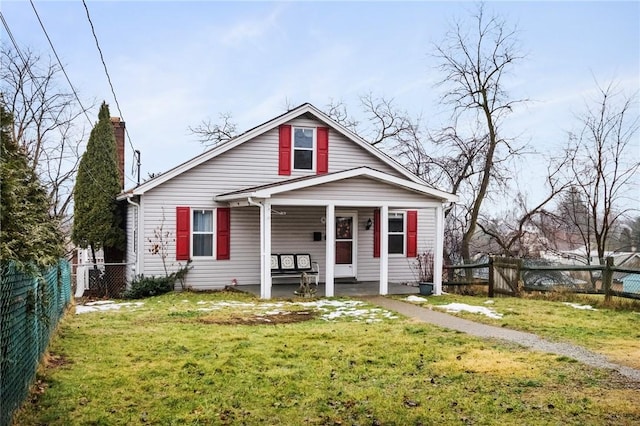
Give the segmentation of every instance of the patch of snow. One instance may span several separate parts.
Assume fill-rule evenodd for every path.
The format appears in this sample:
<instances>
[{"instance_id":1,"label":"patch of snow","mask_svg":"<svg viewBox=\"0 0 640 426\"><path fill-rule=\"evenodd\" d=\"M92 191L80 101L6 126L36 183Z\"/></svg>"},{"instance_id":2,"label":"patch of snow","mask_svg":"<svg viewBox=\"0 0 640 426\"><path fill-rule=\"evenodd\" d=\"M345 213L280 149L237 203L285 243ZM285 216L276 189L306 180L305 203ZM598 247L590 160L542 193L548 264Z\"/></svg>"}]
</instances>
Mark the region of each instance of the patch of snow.
<instances>
[{"instance_id":1,"label":"patch of snow","mask_svg":"<svg viewBox=\"0 0 640 426\"><path fill-rule=\"evenodd\" d=\"M495 303L494 300L488 300L483 303L485 304L493 304Z\"/></svg>"},{"instance_id":2,"label":"patch of snow","mask_svg":"<svg viewBox=\"0 0 640 426\"><path fill-rule=\"evenodd\" d=\"M303 302L267 302L261 303L233 301L196 301L197 311L206 312L215 311L227 308L235 309L239 312L251 314L258 314L266 317L276 315L285 315L290 313L286 308L294 305L320 311L320 318L329 321L341 319L348 319L354 321L364 321L368 323L379 322L385 319L395 319L400 318L391 312L377 307L366 307L365 302L354 300L340 300L318 299L313 301ZM124 307L136 307L141 306L143 302L131 303L115 303L111 301L98 301L75 307L77 314L97 311L118 310Z\"/></svg>"},{"instance_id":3,"label":"patch of snow","mask_svg":"<svg viewBox=\"0 0 640 426\"><path fill-rule=\"evenodd\" d=\"M101 301L88 302L84 305L86 306L90 306L105 305L114 304L115 302L111 300L103 300Z\"/></svg>"},{"instance_id":4,"label":"patch of snow","mask_svg":"<svg viewBox=\"0 0 640 426\"><path fill-rule=\"evenodd\" d=\"M576 309L583 310L598 310L589 305L583 305L574 303L564 302L563 304L571 307Z\"/></svg>"},{"instance_id":5,"label":"patch of snow","mask_svg":"<svg viewBox=\"0 0 640 426\"><path fill-rule=\"evenodd\" d=\"M379 322L384 318L394 319L399 318L390 312L379 308L363 308L364 302L351 300L338 300L320 299L315 301L303 302L294 302L298 305L310 308L314 308L324 312L321 316L322 319L329 321L345 318L349 318L358 321L363 320L368 323Z\"/></svg>"},{"instance_id":6,"label":"patch of snow","mask_svg":"<svg viewBox=\"0 0 640 426\"><path fill-rule=\"evenodd\" d=\"M112 301L99 301L95 302L90 302L83 305L76 305L76 314L82 314L92 312L99 312L104 311L119 310L123 307L132 308L136 308L144 305L144 302L134 302L116 303Z\"/></svg>"},{"instance_id":7,"label":"patch of snow","mask_svg":"<svg viewBox=\"0 0 640 426\"><path fill-rule=\"evenodd\" d=\"M405 298L405 300L409 302L416 303L421 303L429 301L425 298L417 296L411 295Z\"/></svg>"},{"instance_id":8,"label":"patch of snow","mask_svg":"<svg viewBox=\"0 0 640 426\"><path fill-rule=\"evenodd\" d=\"M501 319L503 315L494 311L494 310L485 307L479 306L474 306L462 303L451 303L447 305L441 305L437 308L442 308L449 312L459 312L463 311L485 315L491 318L497 319Z\"/></svg>"}]
</instances>

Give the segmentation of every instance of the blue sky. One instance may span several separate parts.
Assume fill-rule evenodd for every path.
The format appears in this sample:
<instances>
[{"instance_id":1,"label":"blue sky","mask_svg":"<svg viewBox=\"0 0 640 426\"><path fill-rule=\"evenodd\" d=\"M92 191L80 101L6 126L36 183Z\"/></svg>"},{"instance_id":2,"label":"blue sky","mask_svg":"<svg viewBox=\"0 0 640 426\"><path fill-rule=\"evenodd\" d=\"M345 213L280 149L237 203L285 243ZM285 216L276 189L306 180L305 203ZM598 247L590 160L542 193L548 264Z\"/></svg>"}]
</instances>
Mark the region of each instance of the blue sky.
<instances>
[{"instance_id":1,"label":"blue sky","mask_svg":"<svg viewBox=\"0 0 640 426\"><path fill-rule=\"evenodd\" d=\"M439 80L432 45L442 39L452 19L466 17L476 9L472 2L165 2L91 1L87 3L133 145L142 152L142 174L165 171L204 150L187 129L210 117L215 122L219 113L231 113L241 132L284 112L287 106L310 102L322 109L332 99L343 100L353 114L360 114L359 96L369 93L394 99L397 106L422 119L428 127L435 128L447 122L448 114L439 103L440 89L433 84ZM602 84L618 79L620 89L630 94L640 90L640 2L487 2L487 11L499 14L518 29L523 50L527 55L507 81L509 91L516 97L526 97L533 101L519 109L509 118L508 130L545 155L560 147L566 142L566 131L576 127L576 117L593 91L596 80ZM85 103L108 101L113 115L118 115L82 3L38 1L34 3L70 78ZM2 12L17 42L46 56L52 52L28 1L2 0ZM529 168L534 178L545 171L543 155L530 157L540 168ZM127 149L127 171L131 172L131 148ZM0 31L3 43L9 42L3 27ZM129 172L128 188L135 177ZM90 117L95 120L97 108Z\"/></svg>"}]
</instances>

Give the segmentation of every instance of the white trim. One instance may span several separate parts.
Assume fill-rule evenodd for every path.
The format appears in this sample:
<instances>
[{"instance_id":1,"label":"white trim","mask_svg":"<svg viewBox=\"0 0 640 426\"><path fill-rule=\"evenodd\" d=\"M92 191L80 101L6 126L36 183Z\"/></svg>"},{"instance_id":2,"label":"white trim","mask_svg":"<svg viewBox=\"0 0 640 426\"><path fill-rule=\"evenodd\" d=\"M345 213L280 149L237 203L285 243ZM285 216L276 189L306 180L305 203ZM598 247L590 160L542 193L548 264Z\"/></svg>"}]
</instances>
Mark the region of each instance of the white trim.
<instances>
[{"instance_id":1,"label":"white trim","mask_svg":"<svg viewBox=\"0 0 640 426\"><path fill-rule=\"evenodd\" d=\"M288 206L325 206L330 203L335 205L337 207L379 207L383 204L391 208L401 209L420 208L435 208L443 204L435 201L431 202L399 201L387 201L381 204L381 202L372 200L359 201L353 200L354 201L327 199L320 200L314 199L288 199L270 198L271 205Z\"/></svg>"},{"instance_id":2,"label":"white trim","mask_svg":"<svg viewBox=\"0 0 640 426\"><path fill-rule=\"evenodd\" d=\"M317 162L316 157L317 149L317 128L313 127L301 126L296 126L292 125L291 130L291 162L290 167L292 171L312 172L316 173ZM295 129L312 130L312 148L304 148L300 147L299 150L306 151L311 151L312 155L312 163L310 169L299 169L294 167L295 163L295 153L296 149L295 144Z\"/></svg>"},{"instance_id":3,"label":"white trim","mask_svg":"<svg viewBox=\"0 0 640 426\"><path fill-rule=\"evenodd\" d=\"M347 210L344 211L340 210L335 210L335 217L352 217L352 257L351 270L352 274L348 275L343 274L339 274L335 272L336 268L340 269L340 265L334 265L334 271L335 277L345 278L346 277L357 277L358 241L358 215L357 211L353 211ZM335 234L336 230L334 225L333 233Z\"/></svg>"},{"instance_id":4,"label":"white trim","mask_svg":"<svg viewBox=\"0 0 640 426\"><path fill-rule=\"evenodd\" d=\"M388 238L386 237L388 233L388 206L381 206L380 211L380 261L379 274L380 272L379 281L379 295L388 295Z\"/></svg>"},{"instance_id":5,"label":"white trim","mask_svg":"<svg viewBox=\"0 0 640 426\"><path fill-rule=\"evenodd\" d=\"M230 150L264 133L307 113L314 115L318 120L341 134L385 163L417 185L422 186L427 183L416 176L396 161L345 127L335 121L312 105L306 103L256 127L217 147L203 153L136 187L127 193L135 195L140 195L197 166ZM456 201L457 197L450 199L453 195L442 192L448 201ZM124 199L126 194L119 194L118 199Z\"/></svg>"},{"instance_id":6,"label":"white trim","mask_svg":"<svg viewBox=\"0 0 640 426\"><path fill-rule=\"evenodd\" d=\"M217 257L217 243L216 245L217 237L217 208L210 208L190 207L190 259L194 260L215 260ZM211 235L212 243L212 255L202 255L196 256L193 249L194 239L194 235ZM211 211L211 225L212 231L210 232L195 231L195 221L193 216L195 211Z\"/></svg>"},{"instance_id":7,"label":"white trim","mask_svg":"<svg viewBox=\"0 0 640 426\"><path fill-rule=\"evenodd\" d=\"M263 219L261 222L261 233L263 236L264 244L263 261L262 259L263 267L263 275L261 281L261 299L270 299L271 297L272 281L270 268L265 265L270 265L270 258L272 245L271 220L271 206L269 202L265 200L261 212L261 218ZM268 259L269 263L267 263Z\"/></svg>"},{"instance_id":8,"label":"white trim","mask_svg":"<svg viewBox=\"0 0 640 426\"><path fill-rule=\"evenodd\" d=\"M270 198L275 195L287 192L306 188L351 178L365 176L379 181L408 189L433 197L437 198L441 201L453 202L457 201L458 197L454 195L429 187L425 185L412 182L366 167L360 167L358 168L324 175L320 175L307 179L290 182L285 181L282 184L270 186L266 188L233 193L231 194L215 196L215 201L231 201L247 197L260 198Z\"/></svg>"},{"instance_id":9,"label":"white trim","mask_svg":"<svg viewBox=\"0 0 640 426\"><path fill-rule=\"evenodd\" d=\"M434 260L434 295L442 295L442 279L444 247L444 212L443 205L435 208L435 222L436 234Z\"/></svg>"},{"instance_id":10,"label":"white trim","mask_svg":"<svg viewBox=\"0 0 640 426\"><path fill-rule=\"evenodd\" d=\"M325 218L326 218L325 227L325 236L326 234L325 243L325 297L333 297L335 293L335 282L334 278L335 260L335 205L329 203L326 207Z\"/></svg>"},{"instance_id":11,"label":"white trim","mask_svg":"<svg viewBox=\"0 0 640 426\"><path fill-rule=\"evenodd\" d=\"M401 234L403 236L402 243L402 253L389 253L389 257L406 257L407 235L407 210L403 209L396 209L392 210L390 209L388 213L389 219L393 215L400 214L402 215L403 227ZM400 233L388 231L387 236L387 240L390 235L400 235Z\"/></svg>"}]
</instances>

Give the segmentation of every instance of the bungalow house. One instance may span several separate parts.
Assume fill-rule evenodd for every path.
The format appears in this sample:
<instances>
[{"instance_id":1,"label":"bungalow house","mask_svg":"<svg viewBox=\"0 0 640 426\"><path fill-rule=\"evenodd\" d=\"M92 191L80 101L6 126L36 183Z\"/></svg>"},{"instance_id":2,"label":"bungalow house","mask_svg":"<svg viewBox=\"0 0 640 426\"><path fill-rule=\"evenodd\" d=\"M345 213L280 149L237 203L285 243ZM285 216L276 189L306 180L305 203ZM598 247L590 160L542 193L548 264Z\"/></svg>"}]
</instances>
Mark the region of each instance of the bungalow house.
<instances>
[{"instance_id":1,"label":"bungalow house","mask_svg":"<svg viewBox=\"0 0 640 426\"><path fill-rule=\"evenodd\" d=\"M248 131L120 195L119 199L127 204L126 224L127 234L126 260L129 265L128 280L137 275L164 275L166 265L173 270L191 260L191 268L186 277L186 285L196 290L223 288L231 283L260 285L261 298L271 298L272 283L281 280L272 276L272 269L285 266L272 263L272 254L309 254L311 262L317 262L320 282L325 282L325 296L336 296L336 279L376 282L380 294L388 294L388 282L416 282L415 259L420 251L431 250L435 253L434 292L441 293L444 207L457 200L456 196L433 188L386 155L310 104L303 104ZM165 252L165 263L158 249L158 235L162 235Z\"/></svg>"}]
</instances>

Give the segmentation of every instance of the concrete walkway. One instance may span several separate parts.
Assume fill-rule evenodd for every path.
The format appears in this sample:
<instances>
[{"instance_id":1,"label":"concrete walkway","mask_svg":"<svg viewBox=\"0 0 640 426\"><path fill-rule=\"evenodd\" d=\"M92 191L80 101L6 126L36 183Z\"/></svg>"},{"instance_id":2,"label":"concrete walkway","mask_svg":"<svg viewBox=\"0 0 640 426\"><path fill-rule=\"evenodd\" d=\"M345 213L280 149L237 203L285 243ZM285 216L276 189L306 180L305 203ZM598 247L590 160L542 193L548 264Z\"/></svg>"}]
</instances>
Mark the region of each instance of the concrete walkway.
<instances>
[{"instance_id":1,"label":"concrete walkway","mask_svg":"<svg viewBox=\"0 0 640 426\"><path fill-rule=\"evenodd\" d=\"M477 337L499 339L513 342L536 351L540 351L562 356L567 356L587 365L594 367L614 370L634 381L640 382L640 370L610 362L603 355L597 354L581 347L565 343L552 342L533 334L479 323L471 321L410 303L392 299L382 296L374 296L370 297L362 297L363 300L420 321L433 324L441 327L460 331Z\"/></svg>"}]
</instances>

